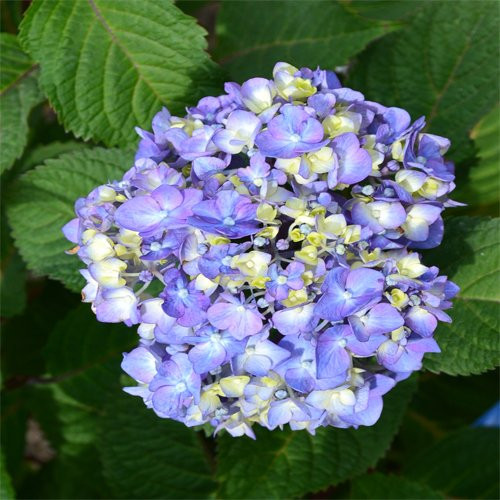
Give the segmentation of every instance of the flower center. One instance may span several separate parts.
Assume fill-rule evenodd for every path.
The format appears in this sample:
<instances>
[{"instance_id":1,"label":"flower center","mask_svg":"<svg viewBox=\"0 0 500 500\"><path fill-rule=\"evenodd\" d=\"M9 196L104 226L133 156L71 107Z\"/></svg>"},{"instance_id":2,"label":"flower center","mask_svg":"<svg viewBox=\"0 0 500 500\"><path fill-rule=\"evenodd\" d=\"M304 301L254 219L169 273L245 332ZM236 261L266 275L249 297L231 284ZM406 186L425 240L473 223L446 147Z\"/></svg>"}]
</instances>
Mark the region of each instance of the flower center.
<instances>
[{"instance_id":1,"label":"flower center","mask_svg":"<svg viewBox=\"0 0 500 500\"><path fill-rule=\"evenodd\" d=\"M275 394L274 394L276 398L280 400L285 398L287 396L287 392L285 390L281 389L277 391L276 390Z\"/></svg>"},{"instance_id":2,"label":"flower center","mask_svg":"<svg viewBox=\"0 0 500 500\"><path fill-rule=\"evenodd\" d=\"M184 382L180 382L176 384L175 389L178 392L184 392L186 389L186 384Z\"/></svg>"},{"instance_id":3,"label":"flower center","mask_svg":"<svg viewBox=\"0 0 500 500\"><path fill-rule=\"evenodd\" d=\"M309 369L312 365L313 360L304 360L301 362L301 366L306 369Z\"/></svg>"},{"instance_id":4,"label":"flower center","mask_svg":"<svg viewBox=\"0 0 500 500\"><path fill-rule=\"evenodd\" d=\"M221 340L221 336L220 333L213 333L211 336L211 341L214 342L219 342Z\"/></svg>"},{"instance_id":5,"label":"flower center","mask_svg":"<svg viewBox=\"0 0 500 500\"><path fill-rule=\"evenodd\" d=\"M295 143L300 141L300 136L298 134L294 134L290 136L290 140Z\"/></svg>"},{"instance_id":6,"label":"flower center","mask_svg":"<svg viewBox=\"0 0 500 500\"><path fill-rule=\"evenodd\" d=\"M235 222L233 218L228 216L229 217L225 217L223 221L223 224L227 226L234 226L235 224Z\"/></svg>"}]
</instances>

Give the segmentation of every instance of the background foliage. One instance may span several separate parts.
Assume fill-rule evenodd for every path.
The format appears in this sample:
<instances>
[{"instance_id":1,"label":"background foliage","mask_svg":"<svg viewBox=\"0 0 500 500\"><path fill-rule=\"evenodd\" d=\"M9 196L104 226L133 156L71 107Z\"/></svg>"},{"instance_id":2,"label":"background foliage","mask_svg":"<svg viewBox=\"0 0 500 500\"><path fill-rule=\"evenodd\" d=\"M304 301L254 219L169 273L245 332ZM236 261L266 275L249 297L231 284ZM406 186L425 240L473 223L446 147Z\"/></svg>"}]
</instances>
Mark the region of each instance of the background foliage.
<instances>
[{"instance_id":1,"label":"background foliage","mask_svg":"<svg viewBox=\"0 0 500 500\"><path fill-rule=\"evenodd\" d=\"M2 201L1 247L2 451L0 458L0 498L498 498L498 429L471 426L498 398L498 202L499 186L498 3L491 1L356 0L233 2L146 0L39 0L2 2L0 46L0 162ZM426 114L429 132L452 138L450 157L458 165L456 198L469 206L447 211L445 243L425 256L463 288L452 311L453 325L441 325L436 335L444 353L426 357L426 372L405 382L387 396L383 417L374 427L357 430L322 429L315 438L303 432L258 432L257 442L223 436L214 439L170 421L161 420L119 389L126 383L119 367L121 353L136 343L135 333L123 326L99 324L76 293L81 287L77 260L63 253L68 247L59 229L72 215L73 200L129 168L137 141L133 128L137 125L147 128L153 115L165 104L176 114L202 96L221 93L223 81L268 75L277 60L313 67L337 68L346 86L362 90L368 99L409 109L414 119Z\"/></svg>"}]
</instances>

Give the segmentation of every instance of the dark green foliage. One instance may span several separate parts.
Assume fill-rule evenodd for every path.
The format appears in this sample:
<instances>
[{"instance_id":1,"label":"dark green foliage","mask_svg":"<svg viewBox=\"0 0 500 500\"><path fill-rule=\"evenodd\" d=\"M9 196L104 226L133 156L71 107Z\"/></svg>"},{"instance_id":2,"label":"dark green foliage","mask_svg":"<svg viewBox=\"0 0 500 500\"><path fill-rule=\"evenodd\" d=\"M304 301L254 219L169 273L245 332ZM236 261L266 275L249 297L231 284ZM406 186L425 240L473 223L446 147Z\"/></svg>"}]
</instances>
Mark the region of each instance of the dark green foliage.
<instances>
[{"instance_id":1,"label":"dark green foliage","mask_svg":"<svg viewBox=\"0 0 500 500\"><path fill-rule=\"evenodd\" d=\"M498 398L498 282L498 219L483 217L498 214L499 121L498 98L498 3L491 1L402 1L384 0L273 1L67 0L15 1L1 3L0 70L1 276L1 417L0 498L368 498L373 499L498 498L498 430L470 427ZM451 196L469 207L447 210L444 242L438 249L422 252L427 265L436 265L462 288L450 312L453 324L441 324L435 336L443 353L425 356L423 374L402 383L386 397L382 417L375 426L358 430L319 429L315 437L303 432L257 430L257 441L223 435L213 438L172 421L159 418L139 400L121 391L129 383L120 368L122 353L137 344L136 328L98 323L88 304L79 304L79 261L63 252L72 248L59 229L72 218L75 200L103 182L117 178L132 165L137 136L133 126L149 129L152 116L164 105L179 115L202 96L221 93L221 75L238 82L253 76L268 76L276 61L330 69L344 65L344 84L364 92L367 99L410 110L412 118L427 115L427 131L451 138L450 158L457 163L457 191Z\"/></svg>"},{"instance_id":2,"label":"dark green foliage","mask_svg":"<svg viewBox=\"0 0 500 500\"><path fill-rule=\"evenodd\" d=\"M479 122L470 133L478 151L478 163L468 170L468 177L458 187L454 195L455 199L468 204L468 210L483 214L499 216L498 196L500 189L499 167L500 163L500 109L497 105L483 118Z\"/></svg>"},{"instance_id":3,"label":"dark green foliage","mask_svg":"<svg viewBox=\"0 0 500 500\"><path fill-rule=\"evenodd\" d=\"M497 219L461 217L448 219L446 225L446 238L440 247L428 253L426 257L427 262L439 266L442 272L447 275L462 288L454 302L454 306L450 313L454 323L448 324L441 323L436 334L436 338L443 352L438 355L432 354L427 357L425 363L428 368L434 371L443 371L450 374L462 374L479 373L497 366L500 353L500 344L498 340L498 333L500 312L499 305L500 298L498 285L499 281L498 250L500 232Z\"/></svg>"},{"instance_id":4,"label":"dark green foliage","mask_svg":"<svg viewBox=\"0 0 500 500\"><path fill-rule=\"evenodd\" d=\"M22 256L30 269L40 274L44 274L61 281L73 291L81 290L83 280L78 271L80 265L78 261L63 252L71 249L71 243L67 241L61 231L61 227L75 217L73 207L77 198L86 195L96 186L108 180L117 178L132 165L133 155L128 151L98 148L88 149L65 154L56 159L46 160L44 164L20 177L13 185L8 194L9 201L7 212L13 236Z\"/></svg>"},{"instance_id":5,"label":"dark green foliage","mask_svg":"<svg viewBox=\"0 0 500 500\"><path fill-rule=\"evenodd\" d=\"M208 498L215 490L216 484L212 475L214 465L213 460L206 448L206 439L201 431L196 432L177 422L159 419L151 410L145 410L142 400L118 393L103 406L106 413L103 419L98 446L103 466L103 472L116 498Z\"/></svg>"},{"instance_id":6,"label":"dark green foliage","mask_svg":"<svg viewBox=\"0 0 500 500\"><path fill-rule=\"evenodd\" d=\"M3 125L0 130L0 148L2 152L0 156L0 174L11 167L16 159L20 157L26 145L28 132L28 116L34 106L43 101L43 96L38 87L37 74L37 66L22 50L16 37L6 33L0 33L0 109Z\"/></svg>"},{"instance_id":7,"label":"dark green foliage","mask_svg":"<svg viewBox=\"0 0 500 500\"><path fill-rule=\"evenodd\" d=\"M499 450L499 434L498 429L481 428L469 429L471 428L458 431L447 436L415 457L404 466L409 477L422 482L441 492L448 497L471 498L499 498L498 472ZM429 464L436 464L430 468Z\"/></svg>"},{"instance_id":8,"label":"dark green foliage","mask_svg":"<svg viewBox=\"0 0 500 500\"><path fill-rule=\"evenodd\" d=\"M244 2L223 2L219 15L217 27L218 42L215 53L217 59L228 72L231 78L239 82L254 76L268 76L277 61L285 61L298 67L305 66L314 68L319 65L332 68L348 63L350 57L360 51L372 40L396 27L360 18L348 12L339 2L305 2L297 0L274 1L264 3Z\"/></svg>"},{"instance_id":9,"label":"dark green foliage","mask_svg":"<svg viewBox=\"0 0 500 500\"><path fill-rule=\"evenodd\" d=\"M148 127L153 116L164 103L177 113L194 100L189 90L194 87L200 96L215 91L217 69L205 53L204 30L169 1L158 2L151 0L114 2L109 0L92 0L83 2L60 0L53 1L41 0L34 3L24 18L20 29L23 46L39 62L41 69L40 83L62 122L75 136L103 142L108 145L126 145L135 139L134 125Z\"/></svg>"},{"instance_id":10,"label":"dark green foliage","mask_svg":"<svg viewBox=\"0 0 500 500\"><path fill-rule=\"evenodd\" d=\"M445 497L422 483L409 480L403 477L392 475L385 475L378 473L374 473L357 478L353 481L350 498L355 499L386 500L393 499L397 500L402 498L409 499L443 499Z\"/></svg>"},{"instance_id":11,"label":"dark green foliage","mask_svg":"<svg viewBox=\"0 0 500 500\"><path fill-rule=\"evenodd\" d=\"M383 38L370 46L358 60L348 80L349 86L362 90L369 98L391 106L400 106L409 111L414 119L426 115L428 131L452 138L452 157L458 162L470 157L471 151L469 132L479 119L498 102L498 86L492 82L498 82L498 65L490 63L499 57L498 36L498 6L495 2L437 1L427 3L403 30Z\"/></svg>"}]
</instances>

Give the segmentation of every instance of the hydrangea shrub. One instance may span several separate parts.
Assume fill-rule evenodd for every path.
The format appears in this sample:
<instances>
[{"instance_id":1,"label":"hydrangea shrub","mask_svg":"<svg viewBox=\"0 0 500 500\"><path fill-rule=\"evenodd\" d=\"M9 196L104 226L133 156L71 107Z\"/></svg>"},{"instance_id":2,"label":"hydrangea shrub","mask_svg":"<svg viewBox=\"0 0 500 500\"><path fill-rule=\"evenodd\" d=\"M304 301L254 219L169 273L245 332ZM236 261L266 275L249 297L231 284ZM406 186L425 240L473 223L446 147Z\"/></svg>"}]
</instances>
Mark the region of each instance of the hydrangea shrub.
<instances>
[{"instance_id":1,"label":"hydrangea shrub","mask_svg":"<svg viewBox=\"0 0 500 500\"><path fill-rule=\"evenodd\" d=\"M81 272L88 282L82 293L100 321L138 326L139 346L123 356L122 369L138 383L124 390L138 397L160 417L175 419L191 427L209 423L217 434L222 428L234 436L254 436L252 425L257 424L272 430L287 424L294 430L304 429L313 434L319 426L350 427L373 425L382 413L383 395L421 366L424 354L440 351L433 334L439 321L451 321L445 312L459 288L434 267L423 265L419 251L439 246L443 236L442 210L458 205L448 198L454 187L454 165L443 157L451 143L446 138L422 132L425 117L412 122L406 110L366 100L362 93L342 86L334 72L276 63L272 79L253 78L240 85L226 82L224 95L203 98L182 117L172 116L165 107L153 119L152 132L136 129L141 138L133 166L122 178L98 187L75 203L76 217L62 229L86 267Z\"/></svg>"}]
</instances>

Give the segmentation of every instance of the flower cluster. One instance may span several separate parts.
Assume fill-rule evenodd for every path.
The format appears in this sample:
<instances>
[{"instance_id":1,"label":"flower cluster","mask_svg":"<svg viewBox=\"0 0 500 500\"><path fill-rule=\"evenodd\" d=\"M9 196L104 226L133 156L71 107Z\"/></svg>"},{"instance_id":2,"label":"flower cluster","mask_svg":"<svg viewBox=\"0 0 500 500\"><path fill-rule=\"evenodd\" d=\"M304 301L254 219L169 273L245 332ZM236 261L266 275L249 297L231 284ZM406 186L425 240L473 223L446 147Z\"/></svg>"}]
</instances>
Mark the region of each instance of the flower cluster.
<instances>
[{"instance_id":1,"label":"flower cluster","mask_svg":"<svg viewBox=\"0 0 500 500\"><path fill-rule=\"evenodd\" d=\"M424 353L440 351L432 335L439 321L451 321L445 311L459 289L435 268L423 265L416 250L438 246L443 234L442 210L457 204L447 198L454 185L453 165L442 157L450 145L448 139L421 132L425 124L423 117L412 123L407 111L366 101L361 93L342 86L334 73L277 63L271 80L255 77L240 85L227 82L223 96L203 98L180 119L164 109L153 118L152 133L138 129L141 140L133 167L120 180L98 187L75 203L76 218L62 229L87 269L80 271L87 281L82 298L91 304L99 321L137 325L141 344L123 357L122 369L139 383L125 391L138 396L161 417L175 419L191 426L207 424L236 436L252 435L254 422L272 430L288 423L292 429L306 429L313 434L318 426L352 427L375 424L382 410L382 395L421 366Z\"/></svg>"}]
</instances>

